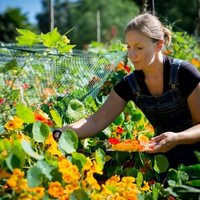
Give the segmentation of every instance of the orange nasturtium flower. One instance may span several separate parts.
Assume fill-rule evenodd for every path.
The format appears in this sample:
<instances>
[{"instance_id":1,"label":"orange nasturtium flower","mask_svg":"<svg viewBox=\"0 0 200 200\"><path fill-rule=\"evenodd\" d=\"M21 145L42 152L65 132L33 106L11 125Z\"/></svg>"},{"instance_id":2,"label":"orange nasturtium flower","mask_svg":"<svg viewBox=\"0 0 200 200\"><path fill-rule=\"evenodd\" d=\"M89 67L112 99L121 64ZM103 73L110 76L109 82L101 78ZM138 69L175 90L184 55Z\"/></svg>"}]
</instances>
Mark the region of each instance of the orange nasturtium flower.
<instances>
[{"instance_id":1,"label":"orange nasturtium flower","mask_svg":"<svg viewBox=\"0 0 200 200\"><path fill-rule=\"evenodd\" d=\"M128 65L125 65L122 61L120 62L119 62L116 69L114 70L119 71L123 71L127 73L128 73L132 70L131 69Z\"/></svg>"},{"instance_id":2,"label":"orange nasturtium flower","mask_svg":"<svg viewBox=\"0 0 200 200\"><path fill-rule=\"evenodd\" d=\"M197 67L200 67L200 60L193 58L191 61L192 64Z\"/></svg>"},{"instance_id":3,"label":"orange nasturtium flower","mask_svg":"<svg viewBox=\"0 0 200 200\"><path fill-rule=\"evenodd\" d=\"M64 189L61 184L61 183L57 181L55 182L50 182L48 190L49 195L55 198L57 198L61 197L64 193Z\"/></svg>"},{"instance_id":4,"label":"orange nasturtium flower","mask_svg":"<svg viewBox=\"0 0 200 200\"><path fill-rule=\"evenodd\" d=\"M131 139L121 140L114 138L109 138L108 142L112 145L112 150L121 151L133 152L134 151L143 151L148 148L149 143L149 139L144 135L141 134L138 138L139 139Z\"/></svg>"},{"instance_id":5,"label":"orange nasturtium flower","mask_svg":"<svg viewBox=\"0 0 200 200\"><path fill-rule=\"evenodd\" d=\"M116 138L112 138L112 137L108 139L108 142L113 145L120 143L120 140Z\"/></svg>"},{"instance_id":6,"label":"orange nasturtium flower","mask_svg":"<svg viewBox=\"0 0 200 200\"><path fill-rule=\"evenodd\" d=\"M13 118L6 123L4 127L8 130L15 130L21 128L23 124L23 120L20 118L16 116L13 117Z\"/></svg>"},{"instance_id":7,"label":"orange nasturtium flower","mask_svg":"<svg viewBox=\"0 0 200 200\"><path fill-rule=\"evenodd\" d=\"M34 112L35 120L41 121L42 122L50 126L54 125L53 124L53 122L49 119L48 115L41 110L38 110Z\"/></svg>"}]
</instances>

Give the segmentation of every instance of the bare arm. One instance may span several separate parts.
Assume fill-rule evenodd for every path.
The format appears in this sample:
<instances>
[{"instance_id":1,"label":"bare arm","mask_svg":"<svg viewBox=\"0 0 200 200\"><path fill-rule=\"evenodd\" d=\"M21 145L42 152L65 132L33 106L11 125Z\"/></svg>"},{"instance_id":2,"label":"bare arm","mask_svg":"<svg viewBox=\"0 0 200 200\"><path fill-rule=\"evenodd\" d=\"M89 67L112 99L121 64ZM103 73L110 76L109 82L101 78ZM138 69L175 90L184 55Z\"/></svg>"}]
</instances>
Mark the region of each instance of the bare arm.
<instances>
[{"instance_id":1,"label":"bare arm","mask_svg":"<svg viewBox=\"0 0 200 200\"><path fill-rule=\"evenodd\" d=\"M170 132L166 132L154 138L153 139L153 143L157 144L154 149L147 151L150 153L166 152L173 148L177 145L182 144L193 144L199 142L200 142L200 83L199 83L194 90L190 95L187 100L188 104L191 114L193 122L193 127L178 133Z\"/></svg>"},{"instance_id":2,"label":"bare arm","mask_svg":"<svg viewBox=\"0 0 200 200\"><path fill-rule=\"evenodd\" d=\"M107 127L123 110L126 105L126 101L125 101L120 97L113 91L112 91L109 96L108 98L99 110L95 113L89 117L85 119L82 119L76 122L69 125L63 127L62 130L63 131L67 128L69 128L75 131L77 134L79 138L84 138L93 136Z\"/></svg>"},{"instance_id":3,"label":"bare arm","mask_svg":"<svg viewBox=\"0 0 200 200\"><path fill-rule=\"evenodd\" d=\"M187 98L188 103L192 118L194 126L191 128L182 132L180 132L180 136L179 143L182 144L190 144L195 143L200 141L200 82L197 86L188 98L188 100Z\"/></svg>"}]
</instances>

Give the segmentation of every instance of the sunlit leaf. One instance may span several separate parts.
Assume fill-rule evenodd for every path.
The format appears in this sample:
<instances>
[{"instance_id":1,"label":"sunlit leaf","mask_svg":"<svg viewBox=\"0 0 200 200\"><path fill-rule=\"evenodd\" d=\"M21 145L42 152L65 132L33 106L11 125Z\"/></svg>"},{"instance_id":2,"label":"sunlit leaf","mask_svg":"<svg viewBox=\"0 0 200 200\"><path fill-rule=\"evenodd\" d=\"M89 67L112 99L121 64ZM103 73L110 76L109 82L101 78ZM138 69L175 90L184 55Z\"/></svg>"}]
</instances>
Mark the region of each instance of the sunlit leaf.
<instances>
[{"instance_id":1,"label":"sunlit leaf","mask_svg":"<svg viewBox=\"0 0 200 200\"><path fill-rule=\"evenodd\" d=\"M136 179L136 183L138 188L140 188L142 186L143 180L143 176L141 172L138 172Z\"/></svg>"},{"instance_id":2,"label":"sunlit leaf","mask_svg":"<svg viewBox=\"0 0 200 200\"><path fill-rule=\"evenodd\" d=\"M18 44L23 45L32 45L36 43L37 41L37 35L34 33L28 30L24 29L17 29L17 32L21 34L21 36L16 37L16 39L18 42Z\"/></svg>"},{"instance_id":3,"label":"sunlit leaf","mask_svg":"<svg viewBox=\"0 0 200 200\"><path fill-rule=\"evenodd\" d=\"M59 41L63 39L62 38L61 34L57 31L57 28L54 28L52 31L46 34L41 34L41 36L44 46L49 47L49 48L56 47L58 41L59 43Z\"/></svg>"},{"instance_id":4,"label":"sunlit leaf","mask_svg":"<svg viewBox=\"0 0 200 200\"><path fill-rule=\"evenodd\" d=\"M54 122L56 123L57 127L62 127L62 119L56 110L50 110L50 112Z\"/></svg>"},{"instance_id":5,"label":"sunlit leaf","mask_svg":"<svg viewBox=\"0 0 200 200\"><path fill-rule=\"evenodd\" d=\"M21 118L22 119L24 123L31 123L35 122L35 119L34 114L31 109L26 106L23 104L20 104L16 105L16 112L17 116Z\"/></svg>"},{"instance_id":6,"label":"sunlit leaf","mask_svg":"<svg viewBox=\"0 0 200 200\"><path fill-rule=\"evenodd\" d=\"M99 165L100 170L103 170L104 166L106 160L105 153L102 149L97 149L95 152L95 157L98 167Z\"/></svg>"}]
</instances>

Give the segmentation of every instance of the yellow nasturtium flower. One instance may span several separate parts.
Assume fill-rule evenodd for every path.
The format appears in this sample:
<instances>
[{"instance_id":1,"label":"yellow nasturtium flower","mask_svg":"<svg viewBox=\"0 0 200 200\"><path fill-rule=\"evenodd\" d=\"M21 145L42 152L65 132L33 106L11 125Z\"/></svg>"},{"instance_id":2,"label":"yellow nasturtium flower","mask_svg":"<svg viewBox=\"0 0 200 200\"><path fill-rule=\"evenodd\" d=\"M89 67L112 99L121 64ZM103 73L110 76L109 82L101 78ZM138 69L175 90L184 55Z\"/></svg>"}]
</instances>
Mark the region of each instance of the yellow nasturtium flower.
<instances>
[{"instance_id":1,"label":"yellow nasturtium flower","mask_svg":"<svg viewBox=\"0 0 200 200\"><path fill-rule=\"evenodd\" d=\"M23 124L23 120L20 118L16 116L13 117L13 118L6 123L4 127L8 130L13 130L20 129L21 128Z\"/></svg>"}]
</instances>

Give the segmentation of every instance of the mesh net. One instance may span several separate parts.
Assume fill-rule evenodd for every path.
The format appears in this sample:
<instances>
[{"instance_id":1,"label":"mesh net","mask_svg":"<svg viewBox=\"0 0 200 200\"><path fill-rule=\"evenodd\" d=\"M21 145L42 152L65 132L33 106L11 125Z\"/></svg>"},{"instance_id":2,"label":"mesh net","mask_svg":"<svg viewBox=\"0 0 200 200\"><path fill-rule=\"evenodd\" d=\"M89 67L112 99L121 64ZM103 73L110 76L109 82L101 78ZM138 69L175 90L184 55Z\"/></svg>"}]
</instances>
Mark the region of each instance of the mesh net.
<instances>
[{"instance_id":1,"label":"mesh net","mask_svg":"<svg viewBox=\"0 0 200 200\"><path fill-rule=\"evenodd\" d=\"M76 51L63 55L55 54L42 46L26 47L28 46L18 46L14 44L1 45L0 56L0 74L2 82L2 85L8 86L12 86L12 88L17 88L20 92L20 100L29 106L34 107L49 102L50 98L57 97L55 98L65 97L66 103L73 98L82 100L89 95L95 97L98 93L100 88L110 75L117 65L125 56L125 52L120 52L104 53L100 54Z\"/></svg>"}]
</instances>

